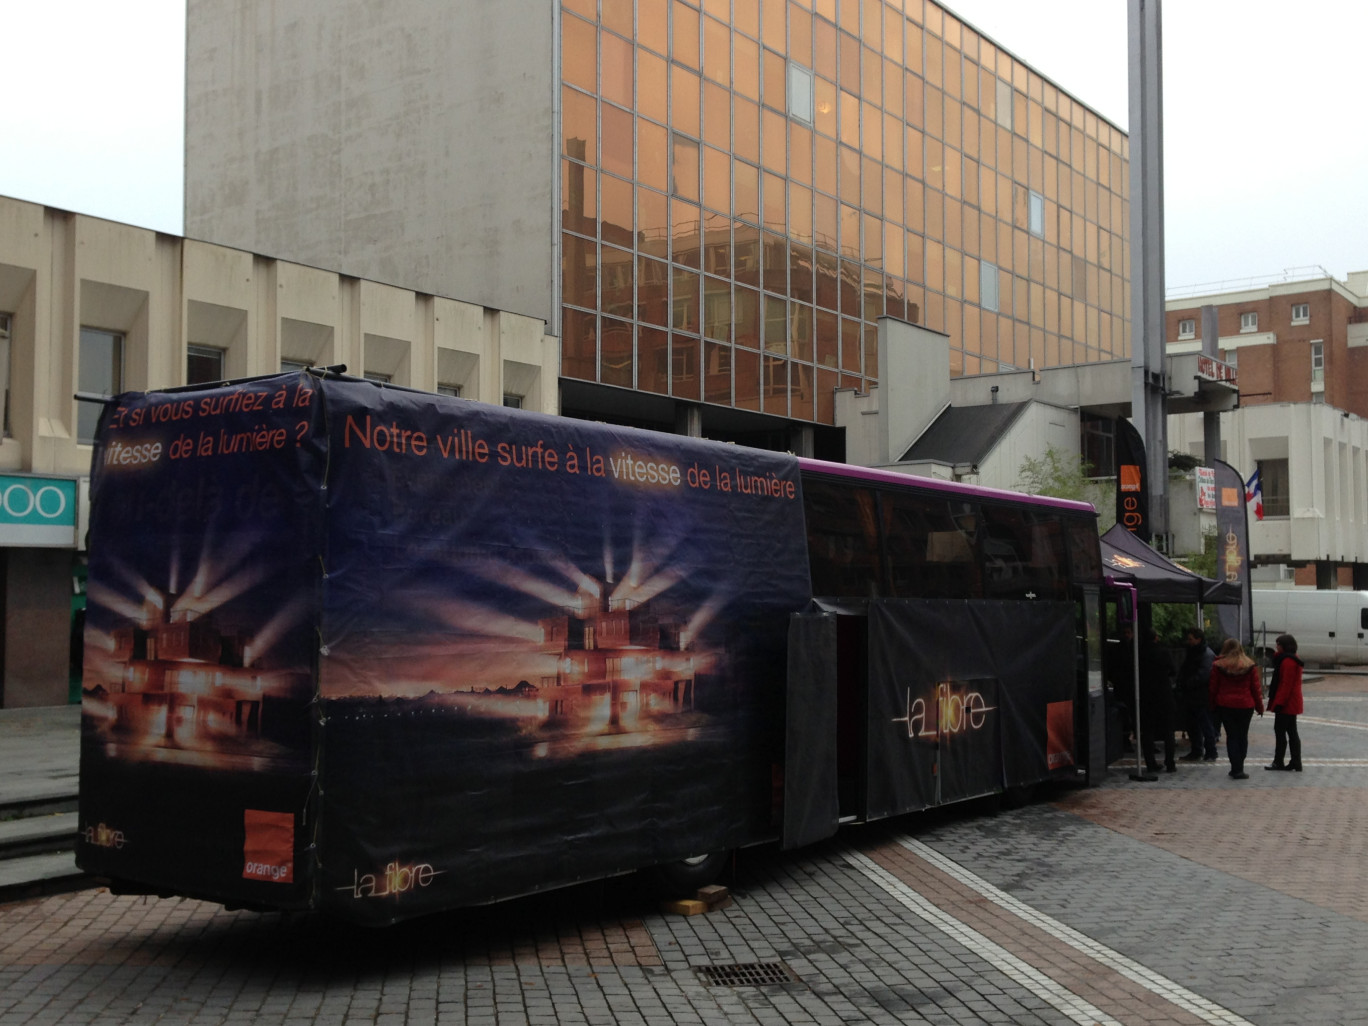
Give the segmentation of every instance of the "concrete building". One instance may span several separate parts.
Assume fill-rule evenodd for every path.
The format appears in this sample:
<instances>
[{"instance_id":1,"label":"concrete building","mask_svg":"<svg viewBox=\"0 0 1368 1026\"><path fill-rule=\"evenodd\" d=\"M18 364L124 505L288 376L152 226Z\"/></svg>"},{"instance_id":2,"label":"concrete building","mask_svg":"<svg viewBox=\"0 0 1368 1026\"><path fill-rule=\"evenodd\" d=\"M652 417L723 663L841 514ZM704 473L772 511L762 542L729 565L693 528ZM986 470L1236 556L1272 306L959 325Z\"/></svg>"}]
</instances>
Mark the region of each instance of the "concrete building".
<instances>
[{"instance_id":1,"label":"concrete building","mask_svg":"<svg viewBox=\"0 0 1368 1026\"><path fill-rule=\"evenodd\" d=\"M187 40L186 232L194 237L545 320L561 341L560 392L564 412L843 459L846 450L837 392L868 395L877 384L897 402L918 387L916 336L881 324L915 324L945 337L952 376L1128 359L1128 145L1125 133L931 0L507 0L485 3L229 0L189 7ZM881 360L890 347L911 347L896 378Z\"/></svg>"},{"instance_id":2,"label":"concrete building","mask_svg":"<svg viewBox=\"0 0 1368 1026\"><path fill-rule=\"evenodd\" d=\"M67 700L71 625L82 600L87 485L98 406L75 401L75 392L109 394L275 372L289 366L345 364L351 371L409 386L557 413L558 345L538 319L320 269L0 197L0 373L3 377L3 434L0 450L0 706L57 705Z\"/></svg>"},{"instance_id":3,"label":"concrete building","mask_svg":"<svg viewBox=\"0 0 1368 1026\"><path fill-rule=\"evenodd\" d=\"M1251 522L1251 552L1262 579L1311 586L1368 588L1368 272L1351 273L1341 282L1318 268L1313 274L1291 272L1272 282L1248 283L1170 299L1167 305L1168 353L1195 354L1202 348L1202 308L1214 308L1218 327L1214 344L1222 359L1238 369L1239 409L1221 415L1222 457L1247 476L1260 470L1265 519ZM1205 457L1200 417L1170 418L1170 447Z\"/></svg>"}]
</instances>

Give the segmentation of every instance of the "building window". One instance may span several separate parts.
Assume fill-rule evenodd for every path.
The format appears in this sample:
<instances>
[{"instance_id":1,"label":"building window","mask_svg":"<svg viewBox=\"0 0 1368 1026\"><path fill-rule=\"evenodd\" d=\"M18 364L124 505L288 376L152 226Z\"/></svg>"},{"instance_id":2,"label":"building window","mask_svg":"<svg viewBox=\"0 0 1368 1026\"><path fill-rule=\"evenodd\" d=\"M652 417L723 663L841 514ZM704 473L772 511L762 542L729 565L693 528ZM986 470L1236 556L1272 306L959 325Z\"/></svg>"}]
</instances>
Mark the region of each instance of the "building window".
<instances>
[{"instance_id":1,"label":"building window","mask_svg":"<svg viewBox=\"0 0 1368 1026\"><path fill-rule=\"evenodd\" d=\"M1040 237L1044 237L1045 202L1042 194L1033 191L1029 192L1029 233Z\"/></svg>"},{"instance_id":2,"label":"building window","mask_svg":"<svg viewBox=\"0 0 1368 1026\"><path fill-rule=\"evenodd\" d=\"M1009 83L1001 79L996 79L996 93L995 118L998 125L1010 131L1013 126L1013 90Z\"/></svg>"},{"instance_id":3,"label":"building window","mask_svg":"<svg viewBox=\"0 0 1368 1026\"><path fill-rule=\"evenodd\" d=\"M1189 318L1178 321L1178 340L1190 340L1195 338L1195 319Z\"/></svg>"},{"instance_id":4,"label":"building window","mask_svg":"<svg viewBox=\"0 0 1368 1026\"><path fill-rule=\"evenodd\" d=\"M1293 325L1304 325L1309 324L1310 318L1309 304L1305 303L1293 304L1291 310L1291 321Z\"/></svg>"},{"instance_id":5,"label":"building window","mask_svg":"<svg viewBox=\"0 0 1368 1026\"><path fill-rule=\"evenodd\" d=\"M503 398L503 406L514 409L521 409L523 406L524 397L520 395L509 393L504 393Z\"/></svg>"},{"instance_id":6,"label":"building window","mask_svg":"<svg viewBox=\"0 0 1368 1026\"><path fill-rule=\"evenodd\" d=\"M223 349L192 344L187 347L187 384L204 384L220 382L225 378L224 370L225 354Z\"/></svg>"},{"instance_id":7,"label":"building window","mask_svg":"<svg viewBox=\"0 0 1368 1026\"><path fill-rule=\"evenodd\" d=\"M311 365L307 362L294 359L282 358L280 361L280 368L281 372L297 372L305 370Z\"/></svg>"},{"instance_id":8,"label":"building window","mask_svg":"<svg viewBox=\"0 0 1368 1026\"><path fill-rule=\"evenodd\" d=\"M1324 378L1324 360L1323 341L1318 340L1310 343L1311 369L1311 382L1314 389L1319 383L1323 388Z\"/></svg>"},{"instance_id":9,"label":"building window","mask_svg":"<svg viewBox=\"0 0 1368 1026\"><path fill-rule=\"evenodd\" d=\"M812 70L790 61L788 68L788 112L790 116L808 125L813 123L814 97L814 83Z\"/></svg>"},{"instance_id":10,"label":"building window","mask_svg":"<svg viewBox=\"0 0 1368 1026\"><path fill-rule=\"evenodd\" d=\"M1258 316L1257 312L1245 312L1241 314L1241 322L1240 329L1241 333L1257 332L1258 328Z\"/></svg>"},{"instance_id":11,"label":"building window","mask_svg":"<svg viewBox=\"0 0 1368 1026\"><path fill-rule=\"evenodd\" d=\"M1290 513L1290 495L1288 469L1288 458L1257 461L1263 498L1265 517L1288 517Z\"/></svg>"},{"instance_id":12,"label":"building window","mask_svg":"<svg viewBox=\"0 0 1368 1026\"><path fill-rule=\"evenodd\" d=\"M367 371L363 373L363 377L367 380L379 383L388 383L392 380L392 376L382 372Z\"/></svg>"},{"instance_id":13,"label":"building window","mask_svg":"<svg viewBox=\"0 0 1368 1026\"><path fill-rule=\"evenodd\" d=\"M82 327L80 331L79 359L77 388L80 392L111 397L122 391L123 334L94 328ZM77 420L78 441L87 444L93 443L101 409L98 404L78 401Z\"/></svg>"},{"instance_id":14,"label":"building window","mask_svg":"<svg viewBox=\"0 0 1368 1026\"><path fill-rule=\"evenodd\" d=\"M439 383L437 386L437 394L452 397L461 397L462 391L462 386L458 384L449 384Z\"/></svg>"},{"instance_id":15,"label":"building window","mask_svg":"<svg viewBox=\"0 0 1368 1026\"><path fill-rule=\"evenodd\" d=\"M999 277L996 265L986 262L980 262L980 304L982 309L997 312L999 308Z\"/></svg>"},{"instance_id":16,"label":"building window","mask_svg":"<svg viewBox=\"0 0 1368 1026\"><path fill-rule=\"evenodd\" d=\"M0 425L2 425L3 437L11 437L10 396L11 351L11 335L12 315L0 312L0 405Z\"/></svg>"}]
</instances>

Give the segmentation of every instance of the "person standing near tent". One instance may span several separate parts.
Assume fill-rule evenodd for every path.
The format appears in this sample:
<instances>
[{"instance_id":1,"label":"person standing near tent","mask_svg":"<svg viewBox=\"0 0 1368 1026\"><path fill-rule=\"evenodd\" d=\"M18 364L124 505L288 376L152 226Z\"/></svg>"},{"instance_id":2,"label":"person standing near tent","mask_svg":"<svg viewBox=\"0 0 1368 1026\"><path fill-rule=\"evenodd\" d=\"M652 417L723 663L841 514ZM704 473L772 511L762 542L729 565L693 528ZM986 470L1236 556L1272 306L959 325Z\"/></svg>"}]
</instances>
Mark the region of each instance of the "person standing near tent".
<instances>
[{"instance_id":1,"label":"person standing near tent","mask_svg":"<svg viewBox=\"0 0 1368 1026\"><path fill-rule=\"evenodd\" d=\"M1172 667L1164 653L1159 649L1155 632L1147 627L1142 634L1139 649L1140 715L1145 766L1148 771L1157 772L1159 768L1154 753L1155 742L1162 742L1165 759L1164 768L1167 772L1176 772L1174 730L1175 706L1172 682Z\"/></svg>"},{"instance_id":2,"label":"person standing near tent","mask_svg":"<svg viewBox=\"0 0 1368 1026\"><path fill-rule=\"evenodd\" d=\"M1298 645L1294 636L1288 634L1277 637L1268 707L1274 712L1275 754L1273 763L1264 769L1276 771L1283 770L1302 772L1301 747L1296 718L1303 710L1302 678L1303 664L1296 654ZM1290 745L1290 761L1284 764L1284 756Z\"/></svg>"},{"instance_id":3,"label":"person standing near tent","mask_svg":"<svg viewBox=\"0 0 1368 1026\"><path fill-rule=\"evenodd\" d=\"M1204 631L1195 626L1187 629L1184 636L1185 648L1183 661L1178 672L1178 694L1190 743L1190 751L1181 757L1181 761L1214 761L1217 757L1216 736L1209 696L1210 673L1215 656L1205 639Z\"/></svg>"},{"instance_id":4,"label":"person standing near tent","mask_svg":"<svg viewBox=\"0 0 1368 1026\"><path fill-rule=\"evenodd\" d=\"M1222 645L1220 654L1213 662L1209 683L1210 703L1227 734L1227 748L1231 769L1228 775L1235 779L1249 779L1243 768L1248 748L1248 730L1255 709L1261 717L1264 712L1260 675L1255 662L1245 654L1239 640L1228 637Z\"/></svg>"}]
</instances>

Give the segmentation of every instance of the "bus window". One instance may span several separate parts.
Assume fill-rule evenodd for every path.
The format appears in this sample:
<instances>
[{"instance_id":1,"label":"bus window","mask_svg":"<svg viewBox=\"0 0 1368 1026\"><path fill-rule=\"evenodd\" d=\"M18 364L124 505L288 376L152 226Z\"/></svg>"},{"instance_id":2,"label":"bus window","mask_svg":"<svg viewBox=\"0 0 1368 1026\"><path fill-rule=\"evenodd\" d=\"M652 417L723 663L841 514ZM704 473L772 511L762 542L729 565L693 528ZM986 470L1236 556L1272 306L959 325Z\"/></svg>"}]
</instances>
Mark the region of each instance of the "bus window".
<instances>
[{"instance_id":1,"label":"bus window","mask_svg":"<svg viewBox=\"0 0 1368 1026\"><path fill-rule=\"evenodd\" d=\"M814 596L871 598L881 596L877 555L879 547L874 495L869 489L844 483L808 478L803 484L812 588Z\"/></svg>"},{"instance_id":2,"label":"bus window","mask_svg":"<svg viewBox=\"0 0 1368 1026\"><path fill-rule=\"evenodd\" d=\"M1071 567L1071 578L1075 581L1094 582L1102 577L1102 569L1096 524L1093 520L1071 519L1064 520Z\"/></svg>"},{"instance_id":3,"label":"bus window","mask_svg":"<svg viewBox=\"0 0 1368 1026\"><path fill-rule=\"evenodd\" d=\"M1069 595L1066 558L1062 525L1058 516L1052 512L998 507L986 504L983 508L983 528L980 547L986 596L993 598L1066 599Z\"/></svg>"},{"instance_id":4,"label":"bus window","mask_svg":"<svg viewBox=\"0 0 1368 1026\"><path fill-rule=\"evenodd\" d=\"M898 597L938 598L982 598L982 583L974 552L977 520L974 504L962 500L931 496L883 493L884 524L891 594Z\"/></svg>"}]
</instances>

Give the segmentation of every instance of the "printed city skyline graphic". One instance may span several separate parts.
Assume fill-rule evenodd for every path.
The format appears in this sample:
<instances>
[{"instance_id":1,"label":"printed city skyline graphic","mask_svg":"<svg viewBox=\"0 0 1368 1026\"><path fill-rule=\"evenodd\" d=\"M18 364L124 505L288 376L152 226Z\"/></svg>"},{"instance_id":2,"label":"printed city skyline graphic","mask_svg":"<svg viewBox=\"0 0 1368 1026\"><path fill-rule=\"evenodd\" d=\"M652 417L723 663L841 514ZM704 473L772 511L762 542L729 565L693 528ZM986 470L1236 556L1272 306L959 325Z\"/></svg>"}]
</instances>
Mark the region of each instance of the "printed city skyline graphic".
<instances>
[{"instance_id":1,"label":"printed city skyline graphic","mask_svg":"<svg viewBox=\"0 0 1368 1026\"><path fill-rule=\"evenodd\" d=\"M262 768L294 764L301 758L287 742L297 726L276 721L295 718L312 690L307 652L299 643L310 634L310 603L289 563L261 557L269 549L261 532L243 532L226 539L171 535L156 558L134 564L108 553L89 585L83 687L85 721L119 757L222 768Z\"/></svg>"}]
</instances>

